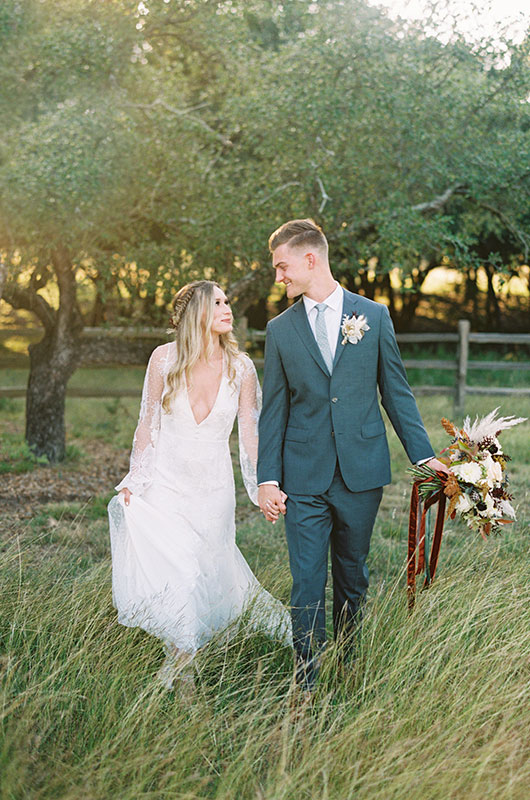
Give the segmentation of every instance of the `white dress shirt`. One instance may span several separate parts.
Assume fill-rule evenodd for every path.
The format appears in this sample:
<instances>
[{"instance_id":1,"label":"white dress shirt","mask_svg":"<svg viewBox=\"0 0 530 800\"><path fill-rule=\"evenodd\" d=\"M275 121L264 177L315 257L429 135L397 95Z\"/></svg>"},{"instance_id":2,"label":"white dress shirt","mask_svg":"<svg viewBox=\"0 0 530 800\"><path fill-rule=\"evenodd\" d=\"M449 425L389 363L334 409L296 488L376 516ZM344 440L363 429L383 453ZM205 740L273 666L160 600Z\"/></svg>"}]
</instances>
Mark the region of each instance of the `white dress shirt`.
<instances>
[{"instance_id":1,"label":"white dress shirt","mask_svg":"<svg viewBox=\"0 0 530 800\"><path fill-rule=\"evenodd\" d=\"M342 287L337 282L334 291L323 301L327 306L324 312L324 316L328 337L329 344L332 357L334 358L338 341L339 331L341 326L344 294ZM316 320L318 313L316 306L318 302L303 295L303 302L311 329L316 339Z\"/></svg>"}]
</instances>

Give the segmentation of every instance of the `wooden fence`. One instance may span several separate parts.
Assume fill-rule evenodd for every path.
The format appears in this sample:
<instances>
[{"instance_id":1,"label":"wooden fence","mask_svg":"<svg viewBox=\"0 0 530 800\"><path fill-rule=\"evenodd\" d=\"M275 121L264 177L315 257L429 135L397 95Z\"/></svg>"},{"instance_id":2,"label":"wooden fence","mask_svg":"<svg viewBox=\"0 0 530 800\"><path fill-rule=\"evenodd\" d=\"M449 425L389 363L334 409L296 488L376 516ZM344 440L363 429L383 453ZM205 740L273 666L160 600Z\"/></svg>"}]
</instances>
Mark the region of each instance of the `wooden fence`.
<instances>
[{"instance_id":1,"label":"wooden fence","mask_svg":"<svg viewBox=\"0 0 530 800\"><path fill-rule=\"evenodd\" d=\"M404 359L405 367L425 370L436 369L448 370L454 372L454 382L452 386L440 385L413 385L414 394L454 394L455 410L460 413L464 411L467 394L488 394L530 396L530 387L471 386L467 383L469 370L530 370L530 361L482 361L469 359L469 344L484 345L530 345L530 334L472 333L468 320L459 320L458 333L410 333L396 334L399 344L420 343L454 344L456 349L455 359L446 360L433 358L427 359ZM82 336L86 338L122 338L152 340L154 345L167 341L167 335L163 329L85 328ZM79 388L69 387L67 393L71 397L136 397L139 393L137 389L122 389L99 387ZM265 331L247 330L244 322L239 327L239 340L247 342L250 351L265 340ZM12 329L0 329L0 341L16 336L28 338L36 342L42 334L42 329ZM0 387L0 397L24 397L26 391L25 387ZM10 367L25 365L20 356L0 357L0 367ZM254 361L257 367L263 366L263 358L255 357ZM100 366L112 366L107 362Z\"/></svg>"}]
</instances>

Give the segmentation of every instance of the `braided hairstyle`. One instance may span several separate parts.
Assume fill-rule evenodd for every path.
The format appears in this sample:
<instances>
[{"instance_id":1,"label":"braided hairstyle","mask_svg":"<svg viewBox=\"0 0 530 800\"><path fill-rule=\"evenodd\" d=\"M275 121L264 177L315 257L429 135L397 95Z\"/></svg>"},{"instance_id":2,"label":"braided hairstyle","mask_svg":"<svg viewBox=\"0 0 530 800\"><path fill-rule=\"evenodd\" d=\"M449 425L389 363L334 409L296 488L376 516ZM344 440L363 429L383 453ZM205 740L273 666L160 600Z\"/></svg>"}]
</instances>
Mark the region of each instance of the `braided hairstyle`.
<instances>
[{"instance_id":1,"label":"braided hairstyle","mask_svg":"<svg viewBox=\"0 0 530 800\"><path fill-rule=\"evenodd\" d=\"M213 345L210 331L213 321L215 298L214 287L220 288L216 282L204 280L192 281L180 289L173 300L168 332L175 332L176 358L167 375L167 389L162 400L162 408L169 414L173 397L185 379L189 379L190 372L199 359L212 357ZM225 352L228 374L231 381L235 378L235 361L239 355L237 341L230 331L219 336L220 345Z\"/></svg>"},{"instance_id":2,"label":"braided hairstyle","mask_svg":"<svg viewBox=\"0 0 530 800\"><path fill-rule=\"evenodd\" d=\"M172 308L173 310L169 320L170 331L173 330L178 330L179 325L194 294L196 290L204 284L209 284L209 281L194 281L181 288L176 295L172 303Z\"/></svg>"}]
</instances>

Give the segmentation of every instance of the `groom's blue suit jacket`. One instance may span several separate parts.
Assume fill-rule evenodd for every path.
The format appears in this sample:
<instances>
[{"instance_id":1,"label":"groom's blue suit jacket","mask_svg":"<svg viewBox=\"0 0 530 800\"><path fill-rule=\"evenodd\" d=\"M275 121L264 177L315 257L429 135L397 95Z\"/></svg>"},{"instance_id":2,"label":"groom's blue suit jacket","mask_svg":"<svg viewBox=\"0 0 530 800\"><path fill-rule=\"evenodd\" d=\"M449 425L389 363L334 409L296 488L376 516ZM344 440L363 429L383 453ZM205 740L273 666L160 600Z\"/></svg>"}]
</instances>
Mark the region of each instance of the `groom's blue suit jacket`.
<instances>
[{"instance_id":1,"label":"groom's blue suit jacket","mask_svg":"<svg viewBox=\"0 0 530 800\"><path fill-rule=\"evenodd\" d=\"M344 482L351 491L366 491L389 483L391 479L389 453L384 424L378 400L378 391L383 406L412 463L434 455L405 374L389 313L385 306L344 290L343 315L364 314L370 328L359 342L343 344L340 331L331 377L328 372L309 324L302 299L268 323L267 330L263 391L263 406L259 423L258 483L276 479L287 494L321 494L330 487L338 460Z\"/></svg>"}]
</instances>

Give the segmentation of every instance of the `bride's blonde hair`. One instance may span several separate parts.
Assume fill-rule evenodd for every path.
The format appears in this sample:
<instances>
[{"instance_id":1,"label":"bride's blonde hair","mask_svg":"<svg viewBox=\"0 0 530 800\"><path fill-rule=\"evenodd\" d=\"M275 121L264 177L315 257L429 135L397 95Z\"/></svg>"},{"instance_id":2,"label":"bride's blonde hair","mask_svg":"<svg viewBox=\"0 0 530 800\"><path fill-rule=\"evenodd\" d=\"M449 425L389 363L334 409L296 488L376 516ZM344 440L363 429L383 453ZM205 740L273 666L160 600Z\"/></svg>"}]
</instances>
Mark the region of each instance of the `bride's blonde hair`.
<instances>
[{"instance_id":1,"label":"bride's blonde hair","mask_svg":"<svg viewBox=\"0 0 530 800\"><path fill-rule=\"evenodd\" d=\"M188 378L191 370L201 357L210 358L213 352L211 329L213 321L215 301L214 287L221 288L215 281L199 280L183 286L177 293L172 303L172 313L170 317L170 328L175 330L176 358L167 375L168 388L162 400L162 406L166 413L170 411L171 401L183 382L184 378ZM225 355L229 380L233 381L235 377L235 363L239 355L238 344L232 332L220 333L219 340Z\"/></svg>"}]
</instances>

